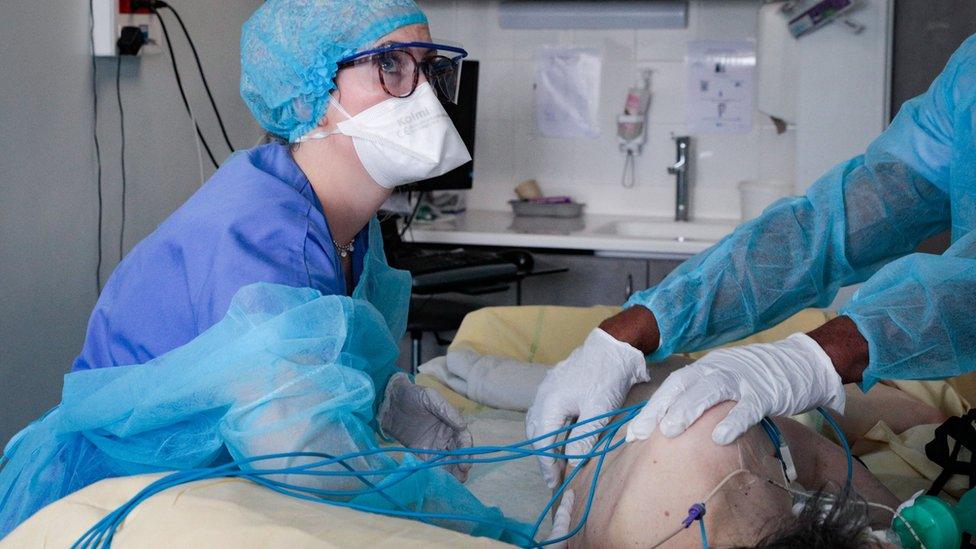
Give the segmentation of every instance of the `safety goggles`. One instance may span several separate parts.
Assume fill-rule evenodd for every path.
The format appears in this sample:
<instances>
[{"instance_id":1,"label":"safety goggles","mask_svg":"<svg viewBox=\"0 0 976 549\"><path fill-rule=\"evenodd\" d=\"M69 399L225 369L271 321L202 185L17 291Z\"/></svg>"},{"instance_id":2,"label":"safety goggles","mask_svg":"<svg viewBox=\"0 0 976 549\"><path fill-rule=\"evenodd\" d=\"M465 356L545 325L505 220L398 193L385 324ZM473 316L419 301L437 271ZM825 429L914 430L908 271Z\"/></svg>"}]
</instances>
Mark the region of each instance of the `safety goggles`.
<instances>
[{"instance_id":1,"label":"safety goggles","mask_svg":"<svg viewBox=\"0 0 976 549\"><path fill-rule=\"evenodd\" d=\"M402 98L410 96L417 86L421 72L442 101L457 103L462 63L468 52L462 48L448 45L424 42L405 42L388 44L356 53L339 60L338 67L342 68L371 62L376 67L381 85L386 93L393 97ZM422 58L418 58L410 49L423 49L428 51Z\"/></svg>"}]
</instances>

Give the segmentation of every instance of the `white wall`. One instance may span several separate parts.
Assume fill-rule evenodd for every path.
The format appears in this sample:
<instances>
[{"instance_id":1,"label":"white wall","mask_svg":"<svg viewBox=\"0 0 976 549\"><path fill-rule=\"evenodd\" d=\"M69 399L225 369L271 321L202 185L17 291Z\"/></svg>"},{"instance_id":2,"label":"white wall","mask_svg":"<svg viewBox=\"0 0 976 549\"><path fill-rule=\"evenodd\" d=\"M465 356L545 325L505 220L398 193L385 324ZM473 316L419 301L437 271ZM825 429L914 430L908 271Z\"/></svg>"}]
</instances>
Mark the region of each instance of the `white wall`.
<instances>
[{"instance_id":1,"label":"white wall","mask_svg":"<svg viewBox=\"0 0 976 549\"><path fill-rule=\"evenodd\" d=\"M797 127L802 129L797 133L797 180L803 189L834 166L862 152L887 127L890 91L890 40L893 11L892 0L865 0L850 14L864 26L866 30L855 36L839 25L830 25L802 39L798 49L799 62Z\"/></svg>"},{"instance_id":2,"label":"white wall","mask_svg":"<svg viewBox=\"0 0 976 549\"><path fill-rule=\"evenodd\" d=\"M688 28L680 30L511 30L498 27L498 0L421 0L421 5L429 17L433 36L460 42L481 62L475 184L468 197L470 208L505 210L515 184L530 177L538 180L547 194L568 194L587 204L588 212L671 216L674 208L674 176L668 175L665 168L674 161L675 147L669 136L686 134L684 122L685 54L687 41L701 39L756 39L758 0L690 0ZM792 130L778 136L769 121L758 116L752 133L696 136L691 216L739 218L737 183L745 179L770 178L793 182L795 136ZM534 129L532 90L534 65L532 57L537 47L550 44L598 46L605 52L599 118L603 135L597 140L563 140L538 137ZM638 184L631 190L619 185L624 158L616 146L615 117L623 106L628 87L636 81L641 67L654 69L648 144L638 162Z\"/></svg>"},{"instance_id":3,"label":"white wall","mask_svg":"<svg viewBox=\"0 0 976 549\"><path fill-rule=\"evenodd\" d=\"M86 322L95 300L96 215L95 155L92 140L92 61L90 55L88 1L38 0L0 1L0 172L0 441L1 446L17 430L59 401L62 377L81 348ZM196 149L167 57L160 55L123 62L121 87L126 112L128 173L126 250L138 242L200 185ZM238 96L240 26L261 0L221 0L219 12L214 3L173 0L193 35L235 146L250 147L260 132ZM115 59L98 60L99 128L103 161L105 260L102 276L107 276L117 261L120 203L118 118L115 94ZM187 47L181 38L175 41L184 80L190 85L190 98L220 158L227 155L206 106ZM178 26L172 22L170 32L179 35Z\"/></svg>"}]
</instances>

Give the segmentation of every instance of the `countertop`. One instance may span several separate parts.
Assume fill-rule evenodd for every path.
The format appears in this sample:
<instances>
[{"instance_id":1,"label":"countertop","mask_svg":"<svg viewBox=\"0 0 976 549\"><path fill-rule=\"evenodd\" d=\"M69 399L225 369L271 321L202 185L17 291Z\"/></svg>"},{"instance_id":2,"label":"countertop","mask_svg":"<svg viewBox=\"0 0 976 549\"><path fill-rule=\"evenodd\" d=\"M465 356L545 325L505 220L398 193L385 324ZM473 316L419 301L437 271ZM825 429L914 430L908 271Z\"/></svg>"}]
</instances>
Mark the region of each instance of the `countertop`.
<instances>
[{"instance_id":1,"label":"countertop","mask_svg":"<svg viewBox=\"0 0 976 549\"><path fill-rule=\"evenodd\" d=\"M592 251L600 255L636 257L686 258L709 247L734 229L736 222L729 220L696 220L689 222L676 222L670 219L641 216L604 215L598 214L569 219L516 217L510 212L482 210L469 210L463 213L429 222L416 220L403 238L408 242L435 244L446 244Z\"/></svg>"}]
</instances>

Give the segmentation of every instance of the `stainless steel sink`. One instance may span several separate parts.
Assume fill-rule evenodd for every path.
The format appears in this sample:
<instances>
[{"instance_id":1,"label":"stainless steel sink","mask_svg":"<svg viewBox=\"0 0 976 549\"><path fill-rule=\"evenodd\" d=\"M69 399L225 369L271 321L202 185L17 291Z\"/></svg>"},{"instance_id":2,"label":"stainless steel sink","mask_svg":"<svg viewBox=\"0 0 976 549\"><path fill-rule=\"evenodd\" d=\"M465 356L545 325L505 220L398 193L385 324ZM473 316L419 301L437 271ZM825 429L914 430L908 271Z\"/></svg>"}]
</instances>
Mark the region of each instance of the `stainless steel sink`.
<instances>
[{"instance_id":1,"label":"stainless steel sink","mask_svg":"<svg viewBox=\"0 0 976 549\"><path fill-rule=\"evenodd\" d=\"M731 232L737 226L733 223L716 221L700 222L635 221L621 221L609 223L597 231L603 234L611 234L623 237L640 239L700 242L716 242Z\"/></svg>"}]
</instances>

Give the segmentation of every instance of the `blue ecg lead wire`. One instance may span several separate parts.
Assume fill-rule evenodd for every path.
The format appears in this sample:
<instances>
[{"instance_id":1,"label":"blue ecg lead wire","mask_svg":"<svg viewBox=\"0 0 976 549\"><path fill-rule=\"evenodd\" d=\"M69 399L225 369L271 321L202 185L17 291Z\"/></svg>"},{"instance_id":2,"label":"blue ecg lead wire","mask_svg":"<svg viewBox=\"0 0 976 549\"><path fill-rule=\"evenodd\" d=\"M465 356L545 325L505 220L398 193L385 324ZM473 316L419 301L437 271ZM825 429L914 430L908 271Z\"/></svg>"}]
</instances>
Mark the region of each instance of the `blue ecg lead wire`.
<instances>
[{"instance_id":1,"label":"blue ecg lead wire","mask_svg":"<svg viewBox=\"0 0 976 549\"><path fill-rule=\"evenodd\" d=\"M703 519L698 519L700 528L700 532L702 543L703 549L709 549L707 534Z\"/></svg>"},{"instance_id":2,"label":"blue ecg lead wire","mask_svg":"<svg viewBox=\"0 0 976 549\"><path fill-rule=\"evenodd\" d=\"M816 409L823 417L833 430L845 453L847 467L846 476L846 481L844 489L845 495L852 488L853 478L853 456L848 442L840 426L828 411L820 406Z\"/></svg>"},{"instance_id":3,"label":"blue ecg lead wire","mask_svg":"<svg viewBox=\"0 0 976 549\"><path fill-rule=\"evenodd\" d=\"M524 547L542 547L570 539L582 529L588 519L606 455L624 444L623 439L613 443L614 437L625 424L635 417L645 403L641 403L593 417L536 437L509 445L472 447L454 450L442 450L396 447L376 447L338 456L313 452L288 452L241 459L219 466L178 471L156 480L86 531L72 546L78 548L109 547L117 529L133 509L150 497L172 487L205 479L234 477L249 480L281 494L309 501L345 507L377 514L412 519L427 523L433 520L465 521L491 526L519 540ZM524 458L529 456L545 456L560 459L576 459L581 461L556 490L528 532L512 527L512 523L475 516L407 510L385 491L423 470L457 464L492 463ZM578 524L563 536L537 542L538 533L547 515L582 469L584 464L593 458L597 459L583 513ZM303 475L311 477L354 477L366 487L358 490L327 490L295 485L267 478L273 475ZM433 456L427 461L383 469L355 470L346 462L375 455L402 452ZM578 427L615 415L622 416L597 429L537 448L531 447L534 443L569 432ZM568 455L553 451L572 442L604 434L589 453ZM375 493L384 498L394 508L384 508L327 498L334 497L348 498ZM850 487L852 475L852 457L845 437L833 418L824 409L818 409L837 434L848 459L848 477L846 489ZM260 462L284 458L309 458L315 461L283 468L263 469L252 467ZM762 423L774 444L780 437L778 429ZM315 469L339 464L344 470L321 471ZM707 548L707 535L701 523L703 546ZM368 477L385 477L378 485Z\"/></svg>"},{"instance_id":4,"label":"blue ecg lead wire","mask_svg":"<svg viewBox=\"0 0 976 549\"><path fill-rule=\"evenodd\" d=\"M450 451L394 447L372 448L340 456L309 452L290 452L242 459L216 467L179 471L157 480L146 487L87 531L72 547L109 547L116 530L131 510L153 495L175 486L209 478L235 477L247 479L285 495L315 502L347 507L363 511L418 520L425 522L435 519L473 522L495 527L520 540L524 547L540 547L568 539L582 528L591 507L604 456L622 445L623 441L612 444L613 435L640 411L642 404L612 411L512 445L474 447ZM561 538L539 542L535 538L546 515L582 467L577 467L556 492L537 520L531 536L503 522L472 516L406 510L382 491L422 470L454 464L497 462L542 455L551 457L579 459L584 462L594 457L599 458L583 518L571 532ZM330 491L292 485L263 477L286 474L318 476L356 477L369 488L362 490ZM381 470L357 471L346 465L347 461L376 454L406 452L436 456L429 461ZM601 428L535 449L531 444L618 413L623 416ZM551 450L569 443L603 433L609 433L590 453L565 455ZM324 497L347 497L377 492L399 509L389 509L328 499ZM296 457L320 458L314 462L278 469L246 469L242 467L267 460ZM369 482L367 476L396 475L394 479L376 485ZM337 464L344 466L346 471L315 471L310 469ZM468 459L464 457L498 453L511 454L495 457Z\"/></svg>"}]
</instances>

